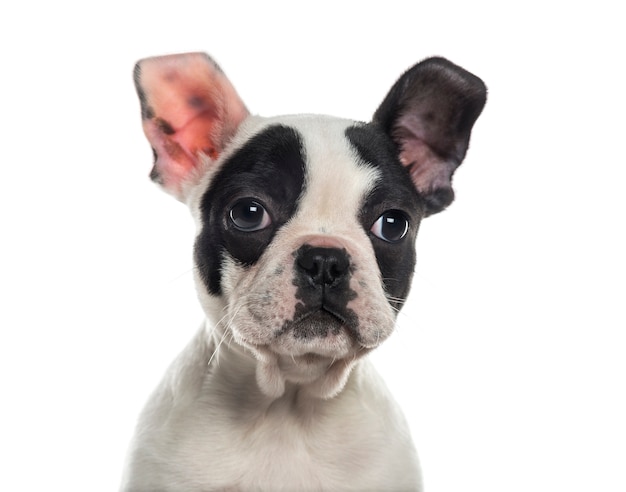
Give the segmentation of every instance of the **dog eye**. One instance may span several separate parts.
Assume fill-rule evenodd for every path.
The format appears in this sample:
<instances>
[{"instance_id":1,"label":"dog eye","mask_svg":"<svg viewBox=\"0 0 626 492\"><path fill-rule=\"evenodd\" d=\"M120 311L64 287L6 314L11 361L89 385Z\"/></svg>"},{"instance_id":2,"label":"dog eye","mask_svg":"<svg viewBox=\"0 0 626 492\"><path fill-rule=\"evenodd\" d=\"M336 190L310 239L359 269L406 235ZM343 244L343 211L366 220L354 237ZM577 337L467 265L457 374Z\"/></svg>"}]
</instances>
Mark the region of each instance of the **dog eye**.
<instances>
[{"instance_id":1,"label":"dog eye","mask_svg":"<svg viewBox=\"0 0 626 492\"><path fill-rule=\"evenodd\" d=\"M265 208L258 202L251 198L246 198L237 202L232 208L229 213L230 219L236 228L245 232L252 232L264 229L272 223L269 215Z\"/></svg>"},{"instance_id":2,"label":"dog eye","mask_svg":"<svg viewBox=\"0 0 626 492\"><path fill-rule=\"evenodd\" d=\"M405 214L398 210L390 210L381 215L376 221L371 228L371 232L377 237L390 243L396 243L402 240L407 234L409 227L409 222Z\"/></svg>"}]
</instances>

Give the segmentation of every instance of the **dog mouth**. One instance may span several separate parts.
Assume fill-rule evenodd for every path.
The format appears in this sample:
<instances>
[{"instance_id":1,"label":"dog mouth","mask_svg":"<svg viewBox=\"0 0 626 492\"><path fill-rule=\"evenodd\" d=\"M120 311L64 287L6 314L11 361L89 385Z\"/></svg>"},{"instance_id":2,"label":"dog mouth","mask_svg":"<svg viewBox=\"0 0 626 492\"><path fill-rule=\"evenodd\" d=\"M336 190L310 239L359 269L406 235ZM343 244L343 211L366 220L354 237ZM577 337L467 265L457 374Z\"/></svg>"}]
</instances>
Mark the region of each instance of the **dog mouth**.
<instances>
[{"instance_id":1,"label":"dog mouth","mask_svg":"<svg viewBox=\"0 0 626 492\"><path fill-rule=\"evenodd\" d=\"M327 307L323 307L320 309L310 311L302 314L296 318L283 329L286 331L292 330L296 338L307 338L315 336L325 337L331 334L337 335L343 328L351 334L356 335L352 327L353 323L346 315Z\"/></svg>"},{"instance_id":2,"label":"dog mouth","mask_svg":"<svg viewBox=\"0 0 626 492\"><path fill-rule=\"evenodd\" d=\"M242 338L238 340L254 354L257 360L257 381L263 392L269 395L280 395L284 392L286 382L304 386L313 394L326 398L331 396L342 387L354 363L372 350L373 346L368 345L359 330L359 318L350 308L336 309L321 302L314 307L299 303L293 316L278 329L254 340Z\"/></svg>"},{"instance_id":3,"label":"dog mouth","mask_svg":"<svg viewBox=\"0 0 626 492\"><path fill-rule=\"evenodd\" d=\"M312 308L306 308L300 305L292 319L285 322L282 328L275 333L275 337L279 338L288 334L292 334L293 338L300 340L305 341L317 338L320 339L332 338L344 334L350 338L356 343L360 343L361 339L358 329L358 319L355 313L350 310L342 310L336 309L331 306L324 304L320 306Z\"/></svg>"},{"instance_id":4,"label":"dog mouth","mask_svg":"<svg viewBox=\"0 0 626 492\"><path fill-rule=\"evenodd\" d=\"M318 396L329 397L345 384L346 378L355 362L370 351L360 341L357 321L350 314L323 307L302 311L291 320L285 323L281 330L277 331L271 342L262 347L257 347L264 361L259 367L257 377L262 388L271 393L275 390L267 383L279 380L307 386L307 390Z\"/></svg>"}]
</instances>

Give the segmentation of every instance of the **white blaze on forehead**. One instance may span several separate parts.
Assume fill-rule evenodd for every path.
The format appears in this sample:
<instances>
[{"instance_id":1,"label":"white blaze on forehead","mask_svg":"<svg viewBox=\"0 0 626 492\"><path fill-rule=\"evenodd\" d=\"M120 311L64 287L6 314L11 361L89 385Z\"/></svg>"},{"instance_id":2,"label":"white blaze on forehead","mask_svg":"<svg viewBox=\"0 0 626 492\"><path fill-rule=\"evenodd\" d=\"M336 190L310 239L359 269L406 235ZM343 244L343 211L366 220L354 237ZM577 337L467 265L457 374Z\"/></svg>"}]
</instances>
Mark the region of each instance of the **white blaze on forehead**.
<instances>
[{"instance_id":1,"label":"white blaze on forehead","mask_svg":"<svg viewBox=\"0 0 626 492\"><path fill-rule=\"evenodd\" d=\"M379 171L364 163L351 145L345 134L345 129L356 123L352 121L320 116L300 119L288 123L298 130L303 140L306 164L305 191L299 203L297 216L298 220L306 223L312 232L333 234L354 223L367 193L373 189L380 175Z\"/></svg>"},{"instance_id":2,"label":"white blaze on forehead","mask_svg":"<svg viewBox=\"0 0 626 492\"><path fill-rule=\"evenodd\" d=\"M306 161L305 194L302 198L302 206L297 208L307 211L306 217L315 221L310 224L312 230L319 232L332 224L337 225L346 219L356 217L364 196L373 188L380 175L379 171L364 162L350 143L345 133L347 128L358 123L352 120L320 115L305 115L280 116L268 118L256 116L249 117L241 126L237 134L222 157L220 165L212 166L190 195L188 203L196 217L198 226L202 227L201 218L198 212L200 201L213 176L225 161L255 135L261 133L272 125L282 125L294 128L299 134L302 140L304 157Z\"/></svg>"}]
</instances>

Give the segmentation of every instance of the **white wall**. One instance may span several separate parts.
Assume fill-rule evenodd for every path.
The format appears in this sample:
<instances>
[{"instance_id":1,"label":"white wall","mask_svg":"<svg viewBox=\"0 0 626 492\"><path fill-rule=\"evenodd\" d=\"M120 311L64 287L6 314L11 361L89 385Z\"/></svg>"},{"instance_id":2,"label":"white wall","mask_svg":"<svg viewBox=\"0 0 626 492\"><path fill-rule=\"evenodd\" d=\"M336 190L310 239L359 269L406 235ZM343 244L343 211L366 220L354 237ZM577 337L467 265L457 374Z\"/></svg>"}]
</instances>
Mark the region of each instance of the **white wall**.
<instances>
[{"instance_id":1,"label":"white wall","mask_svg":"<svg viewBox=\"0 0 626 492\"><path fill-rule=\"evenodd\" d=\"M264 115L310 111L367 120L399 74L424 56L443 55L482 77L490 89L487 107L476 125L468 157L455 178L457 201L447 212L424 221L418 240L418 265L413 292L396 334L376 355L378 365L407 412L421 456L427 492L626 491L626 357L624 199L625 74L623 17L612 2L400 2L388 0L370 8L367 2L110 2L106 4L59 2L11 3L0 16L0 208L2 231L0 262L0 449L2 490L114 491L136 415L164 369L201 321L190 274L193 226L184 207L160 192L147 178L152 158L142 132L130 71L140 57L201 49L215 56L252 110Z\"/></svg>"}]
</instances>

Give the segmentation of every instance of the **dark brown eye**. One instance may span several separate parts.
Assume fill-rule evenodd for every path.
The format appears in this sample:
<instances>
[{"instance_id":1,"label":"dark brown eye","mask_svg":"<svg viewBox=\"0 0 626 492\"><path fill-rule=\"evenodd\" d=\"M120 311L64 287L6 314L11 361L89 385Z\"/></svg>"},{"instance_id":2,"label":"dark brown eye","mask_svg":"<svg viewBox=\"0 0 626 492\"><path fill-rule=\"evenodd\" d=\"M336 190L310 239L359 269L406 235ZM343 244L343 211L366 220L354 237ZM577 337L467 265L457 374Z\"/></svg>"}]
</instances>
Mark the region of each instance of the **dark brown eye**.
<instances>
[{"instance_id":1,"label":"dark brown eye","mask_svg":"<svg viewBox=\"0 0 626 492\"><path fill-rule=\"evenodd\" d=\"M390 210L381 215L376 221L371 228L371 232L377 237L389 243L396 243L402 240L406 235L408 231L409 225L408 219L404 213L398 210Z\"/></svg>"},{"instance_id":2,"label":"dark brown eye","mask_svg":"<svg viewBox=\"0 0 626 492\"><path fill-rule=\"evenodd\" d=\"M265 208L259 202L252 198L244 198L235 204L230 211L229 216L231 221L238 230L245 232L252 232L264 229L271 224L271 219Z\"/></svg>"}]
</instances>

